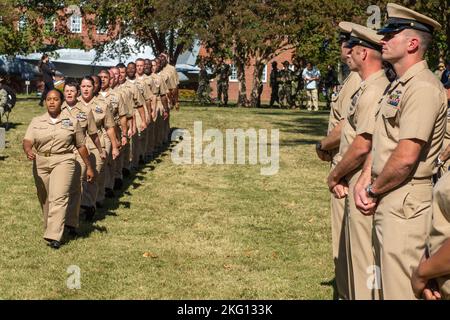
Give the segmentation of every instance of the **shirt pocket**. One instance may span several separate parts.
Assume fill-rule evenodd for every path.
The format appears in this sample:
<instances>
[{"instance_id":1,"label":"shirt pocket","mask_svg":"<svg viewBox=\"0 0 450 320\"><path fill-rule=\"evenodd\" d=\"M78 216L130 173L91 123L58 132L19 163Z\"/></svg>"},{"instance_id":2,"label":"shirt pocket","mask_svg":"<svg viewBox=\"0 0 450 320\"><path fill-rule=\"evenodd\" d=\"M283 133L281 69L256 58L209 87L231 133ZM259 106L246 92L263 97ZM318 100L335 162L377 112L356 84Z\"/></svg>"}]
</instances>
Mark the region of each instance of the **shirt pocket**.
<instances>
[{"instance_id":1,"label":"shirt pocket","mask_svg":"<svg viewBox=\"0 0 450 320\"><path fill-rule=\"evenodd\" d=\"M398 125L398 117L399 109L397 108L387 106L383 106L381 110L383 117L388 124L392 127Z\"/></svg>"}]
</instances>

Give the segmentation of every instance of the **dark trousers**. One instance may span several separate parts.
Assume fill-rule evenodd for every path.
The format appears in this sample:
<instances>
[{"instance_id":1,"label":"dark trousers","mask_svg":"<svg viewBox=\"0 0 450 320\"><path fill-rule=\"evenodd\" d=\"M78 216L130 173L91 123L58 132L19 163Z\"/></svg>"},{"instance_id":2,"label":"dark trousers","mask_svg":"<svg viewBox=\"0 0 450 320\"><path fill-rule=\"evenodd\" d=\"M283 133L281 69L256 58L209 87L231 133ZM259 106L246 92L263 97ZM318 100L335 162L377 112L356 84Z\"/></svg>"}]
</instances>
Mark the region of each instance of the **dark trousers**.
<instances>
[{"instance_id":1,"label":"dark trousers","mask_svg":"<svg viewBox=\"0 0 450 320\"><path fill-rule=\"evenodd\" d=\"M272 88L271 95L270 103L270 107L274 107L273 106L276 101L279 105L280 104L279 99L278 93L279 89L278 85L274 85Z\"/></svg>"},{"instance_id":2,"label":"dark trousers","mask_svg":"<svg viewBox=\"0 0 450 320\"><path fill-rule=\"evenodd\" d=\"M38 103L42 106L43 105L43 101L45 100L48 93L50 91L54 89L54 85L53 82L45 82L44 84L44 88L43 92L41 96L40 103Z\"/></svg>"}]
</instances>

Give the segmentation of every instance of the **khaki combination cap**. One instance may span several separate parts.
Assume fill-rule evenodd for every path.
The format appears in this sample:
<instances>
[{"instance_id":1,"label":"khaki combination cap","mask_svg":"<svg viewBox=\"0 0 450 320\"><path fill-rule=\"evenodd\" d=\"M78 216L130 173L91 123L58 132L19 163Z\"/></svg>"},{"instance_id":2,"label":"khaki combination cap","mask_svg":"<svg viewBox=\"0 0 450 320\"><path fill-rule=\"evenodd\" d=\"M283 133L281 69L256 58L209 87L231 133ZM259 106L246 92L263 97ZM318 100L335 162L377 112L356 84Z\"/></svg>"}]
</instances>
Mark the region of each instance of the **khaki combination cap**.
<instances>
[{"instance_id":1,"label":"khaki combination cap","mask_svg":"<svg viewBox=\"0 0 450 320\"><path fill-rule=\"evenodd\" d=\"M372 49L380 51L382 47L381 43L381 39L384 37L380 35L374 30L360 25L356 25L352 30L350 38L345 47L349 48L353 48L353 47L358 45L366 47Z\"/></svg>"},{"instance_id":2,"label":"khaki combination cap","mask_svg":"<svg viewBox=\"0 0 450 320\"><path fill-rule=\"evenodd\" d=\"M379 34L394 33L402 31L406 29L413 29L433 34L434 30L438 30L442 27L438 22L431 18L415 11L399 5L390 2L387 6L387 10L388 18L384 27L378 31Z\"/></svg>"},{"instance_id":3,"label":"khaki combination cap","mask_svg":"<svg viewBox=\"0 0 450 320\"><path fill-rule=\"evenodd\" d=\"M353 28L356 26L360 26L359 25L351 22L343 21L338 24L340 33L339 36L339 40L344 41L348 41Z\"/></svg>"}]
</instances>

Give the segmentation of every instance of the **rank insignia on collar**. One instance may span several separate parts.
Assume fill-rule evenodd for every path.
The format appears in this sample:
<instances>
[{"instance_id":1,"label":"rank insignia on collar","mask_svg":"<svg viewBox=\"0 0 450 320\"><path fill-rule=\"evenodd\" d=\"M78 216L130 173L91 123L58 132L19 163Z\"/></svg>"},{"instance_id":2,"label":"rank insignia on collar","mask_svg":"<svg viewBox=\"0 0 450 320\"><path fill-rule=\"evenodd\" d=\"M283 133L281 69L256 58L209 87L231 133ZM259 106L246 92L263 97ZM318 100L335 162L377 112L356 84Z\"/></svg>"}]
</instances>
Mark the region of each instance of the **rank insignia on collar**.
<instances>
[{"instance_id":1,"label":"rank insignia on collar","mask_svg":"<svg viewBox=\"0 0 450 320\"><path fill-rule=\"evenodd\" d=\"M77 117L78 120L87 120L87 116L85 112L79 112L76 117Z\"/></svg>"},{"instance_id":2,"label":"rank insignia on collar","mask_svg":"<svg viewBox=\"0 0 450 320\"><path fill-rule=\"evenodd\" d=\"M103 111L101 107L97 105L96 104L95 111L97 113L103 113Z\"/></svg>"},{"instance_id":3,"label":"rank insignia on collar","mask_svg":"<svg viewBox=\"0 0 450 320\"><path fill-rule=\"evenodd\" d=\"M63 128L67 128L73 125L73 124L70 119L62 119L61 121L61 125Z\"/></svg>"},{"instance_id":4,"label":"rank insignia on collar","mask_svg":"<svg viewBox=\"0 0 450 320\"><path fill-rule=\"evenodd\" d=\"M400 102L400 98L402 93L400 90L396 90L396 91L391 93L388 98L387 103L392 106L397 108L398 107Z\"/></svg>"}]
</instances>

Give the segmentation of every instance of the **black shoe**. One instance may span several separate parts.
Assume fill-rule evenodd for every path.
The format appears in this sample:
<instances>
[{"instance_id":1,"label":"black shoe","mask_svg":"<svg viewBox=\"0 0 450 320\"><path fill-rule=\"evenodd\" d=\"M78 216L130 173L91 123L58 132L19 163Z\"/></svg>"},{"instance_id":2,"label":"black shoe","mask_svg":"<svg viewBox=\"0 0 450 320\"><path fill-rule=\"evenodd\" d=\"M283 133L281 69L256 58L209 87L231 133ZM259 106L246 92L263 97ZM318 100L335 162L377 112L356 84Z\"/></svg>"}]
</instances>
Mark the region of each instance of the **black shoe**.
<instances>
[{"instance_id":1,"label":"black shoe","mask_svg":"<svg viewBox=\"0 0 450 320\"><path fill-rule=\"evenodd\" d=\"M123 180L118 178L116 178L114 182L114 185L113 190L121 190L123 186Z\"/></svg>"},{"instance_id":2,"label":"black shoe","mask_svg":"<svg viewBox=\"0 0 450 320\"><path fill-rule=\"evenodd\" d=\"M145 165L145 161L144 161L143 157L140 157L138 163L140 165Z\"/></svg>"},{"instance_id":3,"label":"black shoe","mask_svg":"<svg viewBox=\"0 0 450 320\"><path fill-rule=\"evenodd\" d=\"M131 174L130 170L126 168L123 168L122 171L123 176L125 177L129 177Z\"/></svg>"},{"instance_id":4,"label":"black shoe","mask_svg":"<svg viewBox=\"0 0 450 320\"><path fill-rule=\"evenodd\" d=\"M55 240L53 240L49 242L48 246L49 246L53 249L59 249L61 245L59 241Z\"/></svg>"},{"instance_id":5,"label":"black shoe","mask_svg":"<svg viewBox=\"0 0 450 320\"><path fill-rule=\"evenodd\" d=\"M78 234L75 227L69 226L65 226L68 232L68 234L70 237L74 237L78 236Z\"/></svg>"},{"instance_id":6,"label":"black shoe","mask_svg":"<svg viewBox=\"0 0 450 320\"><path fill-rule=\"evenodd\" d=\"M96 202L96 208L100 209L103 208L103 204L99 202Z\"/></svg>"},{"instance_id":7,"label":"black shoe","mask_svg":"<svg viewBox=\"0 0 450 320\"><path fill-rule=\"evenodd\" d=\"M90 207L86 210L85 211L85 221L92 222L96 211L95 207Z\"/></svg>"}]
</instances>

